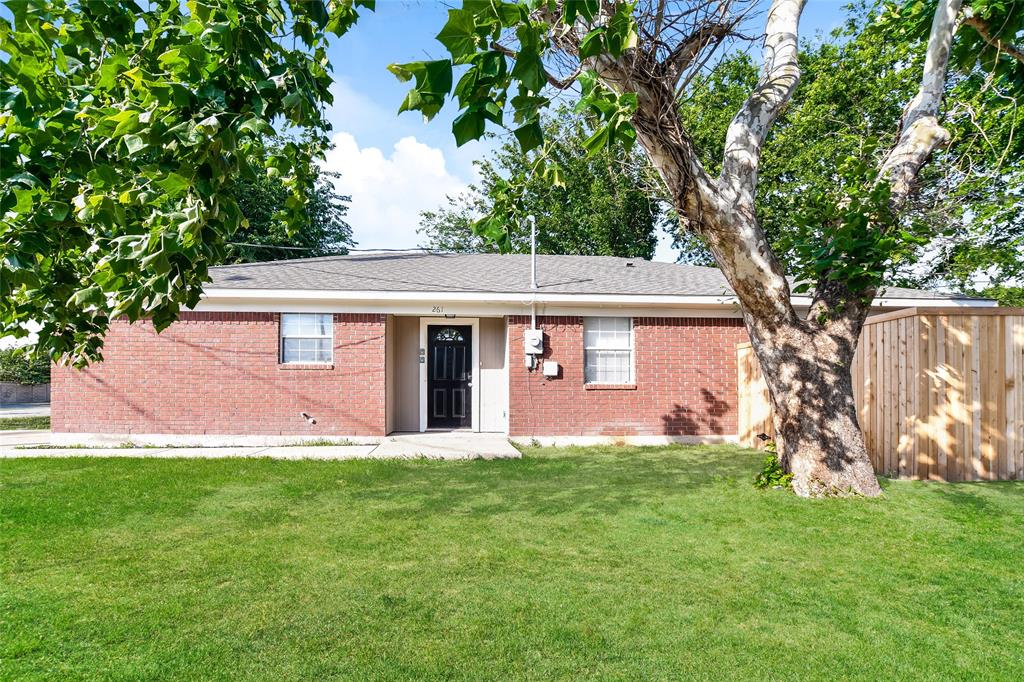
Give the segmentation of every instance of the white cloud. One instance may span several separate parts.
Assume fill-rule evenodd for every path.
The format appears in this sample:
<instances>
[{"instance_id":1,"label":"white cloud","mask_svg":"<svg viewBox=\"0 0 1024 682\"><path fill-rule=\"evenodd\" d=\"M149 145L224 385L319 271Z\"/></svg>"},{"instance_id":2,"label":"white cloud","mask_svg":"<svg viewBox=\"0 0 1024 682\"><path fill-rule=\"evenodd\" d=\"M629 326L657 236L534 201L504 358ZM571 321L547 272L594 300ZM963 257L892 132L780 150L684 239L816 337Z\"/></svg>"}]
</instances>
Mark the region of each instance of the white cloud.
<instances>
[{"instance_id":1,"label":"white cloud","mask_svg":"<svg viewBox=\"0 0 1024 682\"><path fill-rule=\"evenodd\" d=\"M352 133L342 132L333 137L334 148L326 154L325 169L342 173L335 184L339 192L352 197L347 220L352 227L358 248L409 248L417 246L421 241L416 232L419 225L419 212L442 206L446 196L460 194L468 184L448 171L444 152L421 142L414 137L403 137L395 143L389 155L374 147L361 148Z\"/></svg>"}]
</instances>

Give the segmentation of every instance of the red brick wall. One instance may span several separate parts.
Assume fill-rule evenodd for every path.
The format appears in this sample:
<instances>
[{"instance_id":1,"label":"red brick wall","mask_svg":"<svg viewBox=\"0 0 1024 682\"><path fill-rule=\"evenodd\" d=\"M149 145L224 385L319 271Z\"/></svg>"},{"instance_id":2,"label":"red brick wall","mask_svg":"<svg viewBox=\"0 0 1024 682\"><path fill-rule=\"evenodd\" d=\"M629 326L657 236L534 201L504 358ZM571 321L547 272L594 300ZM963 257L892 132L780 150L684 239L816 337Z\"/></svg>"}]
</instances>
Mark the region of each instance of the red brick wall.
<instances>
[{"instance_id":1,"label":"red brick wall","mask_svg":"<svg viewBox=\"0 0 1024 682\"><path fill-rule=\"evenodd\" d=\"M279 316L275 313L190 313L158 335L149 322L112 324L103 350L105 360L82 370L55 366L52 378L52 423L54 432L166 434L317 435L383 435L385 427L385 315L338 314L334 316L334 366L330 369L279 365ZM312 426L299 413L307 412L318 421Z\"/></svg>"},{"instance_id":2,"label":"red brick wall","mask_svg":"<svg viewBox=\"0 0 1024 682\"><path fill-rule=\"evenodd\" d=\"M614 389L587 387L583 381L583 326L581 317L539 317L538 324L544 330L545 352L543 358L558 361L562 370L559 378L545 379L539 369L529 373L523 362L523 334L530 324L529 316L514 316L509 319L510 367L510 436L550 435L728 435L737 434L737 387L736 344L749 339L740 319L634 317L635 387Z\"/></svg>"}]
</instances>

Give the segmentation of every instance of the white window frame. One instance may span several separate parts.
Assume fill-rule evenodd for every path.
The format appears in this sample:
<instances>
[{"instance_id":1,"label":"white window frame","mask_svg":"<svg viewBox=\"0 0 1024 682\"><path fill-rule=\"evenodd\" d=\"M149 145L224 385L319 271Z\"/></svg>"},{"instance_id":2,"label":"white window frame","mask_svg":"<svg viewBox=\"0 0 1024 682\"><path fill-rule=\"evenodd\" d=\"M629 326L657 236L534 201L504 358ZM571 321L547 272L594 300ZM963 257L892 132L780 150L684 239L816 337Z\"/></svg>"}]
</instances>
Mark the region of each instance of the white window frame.
<instances>
[{"instance_id":1,"label":"white window frame","mask_svg":"<svg viewBox=\"0 0 1024 682\"><path fill-rule=\"evenodd\" d=\"M281 313L279 319L279 364L297 364L302 365L306 364L327 365L333 364L333 314L329 313ZM286 360L285 353L285 339L328 339L328 359L310 361L306 360ZM327 318L327 325L328 333L324 335L285 335L285 317L307 317L309 316L320 318Z\"/></svg>"},{"instance_id":2,"label":"white window frame","mask_svg":"<svg viewBox=\"0 0 1024 682\"><path fill-rule=\"evenodd\" d=\"M583 318L583 376L585 385L601 386L636 385L636 359L635 336L635 326L633 317L610 315L601 315L599 316L587 316ZM626 382L600 382L587 380L588 370L587 351L629 351L629 376ZM586 335L586 325L588 320L603 319L625 319L629 321L629 349L587 346Z\"/></svg>"}]
</instances>

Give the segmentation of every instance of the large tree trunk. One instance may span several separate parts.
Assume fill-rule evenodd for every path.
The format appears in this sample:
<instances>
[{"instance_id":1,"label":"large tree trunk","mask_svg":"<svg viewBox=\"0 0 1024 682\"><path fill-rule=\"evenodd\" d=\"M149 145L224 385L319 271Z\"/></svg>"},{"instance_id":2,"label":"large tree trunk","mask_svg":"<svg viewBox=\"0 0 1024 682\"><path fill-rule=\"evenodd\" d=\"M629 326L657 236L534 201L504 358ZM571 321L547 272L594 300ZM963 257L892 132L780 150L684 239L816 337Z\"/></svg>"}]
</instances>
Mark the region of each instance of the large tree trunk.
<instances>
[{"instance_id":1,"label":"large tree trunk","mask_svg":"<svg viewBox=\"0 0 1024 682\"><path fill-rule=\"evenodd\" d=\"M784 468L792 474L795 493L804 496L840 495L853 493L872 497L881 493L858 422L851 375L852 361L857 342L839 334L808 330L806 324L788 325L766 335L757 333L758 326L747 324L772 401L778 450Z\"/></svg>"},{"instance_id":2,"label":"large tree trunk","mask_svg":"<svg viewBox=\"0 0 1024 682\"><path fill-rule=\"evenodd\" d=\"M638 93L638 108L633 120L639 138L663 180L677 212L686 219L686 227L702 235L739 299L745 323L769 387L775 415L778 451L784 467L794 475L794 490L800 495L811 496L854 493L869 496L881 494L857 421L852 389L851 364L865 313L863 306L849 304L850 291L828 290L812 310L817 314L827 307L832 319L826 324L801 319L792 307L789 283L756 217L750 183L714 181L702 169L678 117L663 115L673 107L675 93L667 83L636 82L614 64L603 64L602 76L617 88ZM756 168L745 169L743 159L732 164L732 174L756 173Z\"/></svg>"},{"instance_id":3,"label":"large tree trunk","mask_svg":"<svg viewBox=\"0 0 1024 682\"><path fill-rule=\"evenodd\" d=\"M677 117L663 115L675 96L670 88L614 80L617 86L637 90L639 106L633 122L639 138L661 176L677 212L686 218L687 228L697 231L704 239L740 301L744 321L768 385L775 415L778 453L785 469L794 475L794 491L803 496L844 494L879 495L880 491L857 420L851 377L852 361L867 309L842 287L823 287L811 310L811 319L801 318L792 307L790 286L757 220L751 194L741 182L735 186L709 178L697 162L691 143ZM818 322L816 317L824 312L828 322ZM617 75L606 70L605 77L611 80Z\"/></svg>"}]
</instances>

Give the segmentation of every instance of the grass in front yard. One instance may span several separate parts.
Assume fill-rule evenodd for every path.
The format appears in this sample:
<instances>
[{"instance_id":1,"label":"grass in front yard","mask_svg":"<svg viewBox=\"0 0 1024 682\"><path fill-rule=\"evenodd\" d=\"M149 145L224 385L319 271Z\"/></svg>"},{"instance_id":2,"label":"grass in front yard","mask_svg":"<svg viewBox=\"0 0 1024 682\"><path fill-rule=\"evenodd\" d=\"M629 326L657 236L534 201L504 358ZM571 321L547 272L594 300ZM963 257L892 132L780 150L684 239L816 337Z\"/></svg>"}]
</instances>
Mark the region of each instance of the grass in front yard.
<instances>
[{"instance_id":1,"label":"grass in front yard","mask_svg":"<svg viewBox=\"0 0 1024 682\"><path fill-rule=\"evenodd\" d=\"M12 417L0 418L0 431L28 429L32 429L49 430L51 425L49 416L27 416L25 417Z\"/></svg>"},{"instance_id":2,"label":"grass in front yard","mask_svg":"<svg viewBox=\"0 0 1024 682\"><path fill-rule=\"evenodd\" d=\"M523 679L527 678L710 679L1018 679L1024 664L1024 491L1022 483L946 484L884 482L885 498L805 501L782 491L757 491L750 485L761 454L733 447L527 449L521 461L436 462L213 460L30 459L0 461L0 668L5 678Z\"/></svg>"}]
</instances>

